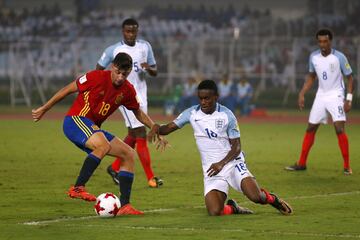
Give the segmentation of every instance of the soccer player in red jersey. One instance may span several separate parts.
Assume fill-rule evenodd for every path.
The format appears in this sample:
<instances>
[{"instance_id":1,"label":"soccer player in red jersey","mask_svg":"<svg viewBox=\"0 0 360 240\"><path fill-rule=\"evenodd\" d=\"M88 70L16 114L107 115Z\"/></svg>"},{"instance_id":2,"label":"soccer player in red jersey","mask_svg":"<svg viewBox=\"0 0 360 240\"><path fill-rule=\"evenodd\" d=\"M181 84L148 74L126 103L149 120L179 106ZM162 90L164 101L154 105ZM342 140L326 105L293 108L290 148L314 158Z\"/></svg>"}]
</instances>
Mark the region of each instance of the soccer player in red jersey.
<instances>
[{"instance_id":1,"label":"soccer player in red jersey","mask_svg":"<svg viewBox=\"0 0 360 240\"><path fill-rule=\"evenodd\" d=\"M132 207L130 203L130 196L134 174L134 163L135 153L133 149L121 140L105 130L100 129L102 123L121 105L132 111L140 122L150 128L156 125L147 114L142 111L136 98L136 93L134 88L126 79L132 69L132 59L127 53L118 53L112 63L110 71L105 71L97 70L89 72L63 88L56 93L46 104L32 111L32 115L35 122L40 120L45 113L49 110L58 102L67 96L78 91L78 95L64 119L63 129L66 137L82 150L88 153L75 184L69 189L68 194L71 198L79 198L88 201L95 201L96 197L86 191L85 185L105 155L123 158L120 172L118 173L120 192L121 207L118 214L143 214L143 212L137 210Z\"/></svg>"}]
</instances>

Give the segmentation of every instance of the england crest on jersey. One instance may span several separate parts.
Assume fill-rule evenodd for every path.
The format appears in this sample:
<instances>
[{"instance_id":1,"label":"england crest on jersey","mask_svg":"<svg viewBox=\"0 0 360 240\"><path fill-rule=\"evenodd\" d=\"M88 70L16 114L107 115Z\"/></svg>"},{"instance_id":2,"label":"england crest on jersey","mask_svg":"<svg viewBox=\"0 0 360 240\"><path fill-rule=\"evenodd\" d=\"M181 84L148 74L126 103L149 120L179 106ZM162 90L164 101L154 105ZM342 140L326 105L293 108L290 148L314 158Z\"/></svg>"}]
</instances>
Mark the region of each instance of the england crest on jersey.
<instances>
[{"instance_id":1,"label":"england crest on jersey","mask_svg":"<svg viewBox=\"0 0 360 240\"><path fill-rule=\"evenodd\" d=\"M216 119L215 122L215 128L218 129L222 129L224 127L225 123L225 119Z\"/></svg>"}]
</instances>

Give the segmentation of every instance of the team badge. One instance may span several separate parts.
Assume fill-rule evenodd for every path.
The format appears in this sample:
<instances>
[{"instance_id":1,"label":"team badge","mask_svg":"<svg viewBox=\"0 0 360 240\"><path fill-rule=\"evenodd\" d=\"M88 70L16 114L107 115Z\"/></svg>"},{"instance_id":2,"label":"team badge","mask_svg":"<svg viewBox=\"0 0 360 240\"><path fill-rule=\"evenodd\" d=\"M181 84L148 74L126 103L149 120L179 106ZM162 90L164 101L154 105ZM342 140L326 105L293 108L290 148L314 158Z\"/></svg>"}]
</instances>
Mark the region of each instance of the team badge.
<instances>
[{"instance_id":1,"label":"team badge","mask_svg":"<svg viewBox=\"0 0 360 240\"><path fill-rule=\"evenodd\" d=\"M331 72L335 72L335 65L336 64L332 63L330 65L330 70Z\"/></svg>"},{"instance_id":2,"label":"team badge","mask_svg":"<svg viewBox=\"0 0 360 240\"><path fill-rule=\"evenodd\" d=\"M350 69L351 68L349 63L347 62L345 65L345 67L346 69Z\"/></svg>"},{"instance_id":3,"label":"team badge","mask_svg":"<svg viewBox=\"0 0 360 240\"><path fill-rule=\"evenodd\" d=\"M100 128L96 125L95 124L90 127L95 131L100 130Z\"/></svg>"},{"instance_id":4,"label":"team badge","mask_svg":"<svg viewBox=\"0 0 360 240\"><path fill-rule=\"evenodd\" d=\"M224 127L225 123L225 119L216 119L215 122L215 128L218 129L222 129Z\"/></svg>"},{"instance_id":5,"label":"team badge","mask_svg":"<svg viewBox=\"0 0 360 240\"><path fill-rule=\"evenodd\" d=\"M115 102L115 104L119 105L121 102L124 96L123 97L123 93L121 93L116 97Z\"/></svg>"}]
</instances>

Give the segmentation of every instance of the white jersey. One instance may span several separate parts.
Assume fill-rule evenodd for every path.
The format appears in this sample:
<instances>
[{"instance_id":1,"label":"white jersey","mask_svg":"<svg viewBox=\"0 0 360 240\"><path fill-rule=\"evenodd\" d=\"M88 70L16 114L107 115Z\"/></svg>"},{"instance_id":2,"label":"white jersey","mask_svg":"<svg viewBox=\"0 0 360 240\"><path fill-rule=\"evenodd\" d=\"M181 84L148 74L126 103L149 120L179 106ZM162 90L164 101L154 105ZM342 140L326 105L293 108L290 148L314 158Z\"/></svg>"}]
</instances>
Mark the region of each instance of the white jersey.
<instances>
[{"instance_id":1,"label":"white jersey","mask_svg":"<svg viewBox=\"0 0 360 240\"><path fill-rule=\"evenodd\" d=\"M146 71L141 68L141 63L147 62L151 66L156 64L154 56L151 45L146 41L137 39L134 46L130 46L124 43L124 41L119 42L106 48L98 62L98 64L106 68L111 63L118 53L122 52L126 53L131 56L133 63L133 67L127 79L131 82L135 89L137 93L137 95L140 105L147 105L147 87L145 79L145 75Z\"/></svg>"},{"instance_id":2,"label":"white jersey","mask_svg":"<svg viewBox=\"0 0 360 240\"><path fill-rule=\"evenodd\" d=\"M326 95L339 94L344 95L345 86L344 86L343 75L349 76L352 72L351 67L347 59L344 54L334 49L331 49L331 53L325 57L322 55L320 50L315 51L310 55L309 64L309 73L314 73L315 72L317 76L319 81L319 85L317 95Z\"/></svg>"},{"instance_id":3,"label":"white jersey","mask_svg":"<svg viewBox=\"0 0 360 240\"><path fill-rule=\"evenodd\" d=\"M197 146L201 156L204 175L205 176L207 171L211 164L221 161L228 153L232 149L229 140L230 139L240 138L240 133L236 118L230 110L223 105L217 104L216 109L212 114L206 114L201 110L200 105L196 105L189 108L182 112L173 122L181 129L185 124L190 123L194 131L194 135L196 140ZM233 163L229 162L217 176L226 175L231 167L233 167ZM241 152L239 158L243 156Z\"/></svg>"}]
</instances>

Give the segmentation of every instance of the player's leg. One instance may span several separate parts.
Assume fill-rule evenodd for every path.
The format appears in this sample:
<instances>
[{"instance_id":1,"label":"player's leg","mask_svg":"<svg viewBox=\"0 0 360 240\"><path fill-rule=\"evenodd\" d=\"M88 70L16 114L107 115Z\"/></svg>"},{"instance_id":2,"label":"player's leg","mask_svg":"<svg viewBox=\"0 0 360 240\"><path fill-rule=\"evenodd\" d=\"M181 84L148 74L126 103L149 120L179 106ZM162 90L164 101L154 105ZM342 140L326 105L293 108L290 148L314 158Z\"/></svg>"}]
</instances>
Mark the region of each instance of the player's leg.
<instances>
[{"instance_id":1,"label":"player's leg","mask_svg":"<svg viewBox=\"0 0 360 240\"><path fill-rule=\"evenodd\" d=\"M124 138L124 142L130 146L131 148L135 148L136 141L136 137L132 134L131 134L130 130L132 126L131 121L132 116L130 111L128 111L125 107L121 106L120 105L119 109L125 121L125 125L126 125L128 129L128 133L126 137ZM119 181L117 177L117 173L119 172L121 164L122 159L121 157L117 157L113 162L112 164L107 167L107 171L116 185L118 185Z\"/></svg>"},{"instance_id":2,"label":"player's leg","mask_svg":"<svg viewBox=\"0 0 360 240\"><path fill-rule=\"evenodd\" d=\"M205 195L205 204L209 215L211 216L228 215L233 213L233 212L232 208L228 205L223 206L227 197L225 193L215 189L213 189Z\"/></svg>"},{"instance_id":3,"label":"player's leg","mask_svg":"<svg viewBox=\"0 0 360 240\"><path fill-rule=\"evenodd\" d=\"M119 210L118 215L138 215L144 213L135 209L134 209L130 203L130 199L133 181L134 179L134 167L135 151L129 146L116 137L114 137L110 142L111 149L108 153L108 155L116 157L121 157L122 161L121 162L120 170L117 175L118 180L119 178L120 198L121 206L122 206Z\"/></svg>"},{"instance_id":4,"label":"player's leg","mask_svg":"<svg viewBox=\"0 0 360 240\"><path fill-rule=\"evenodd\" d=\"M307 129L303 139L301 152L299 160L293 165L285 168L287 170L293 171L302 170L306 170L306 167L308 155L315 140L315 135L320 124L321 123L326 123L327 121L326 103L325 103L324 99L320 98L321 97L316 97L313 104L312 108L310 112L309 120Z\"/></svg>"},{"instance_id":5,"label":"player's leg","mask_svg":"<svg viewBox=\"0 0 360 240\"><path fill-rule=\"evenodd\" d=\"M227 196L228 188L228 182L223 179L215 177L204 177L204 188L205 202L208 213L211 216L227 215L234 214L250 214L253 212L248 209L240 207L234 199L229 199L226 205L225 202Z\"/></svg>"},{"instance_id":6,"label":"player's leg","mask_svg":"<svg viewBox=\"0 0 360 240\"><path fill-rule=\"evenodd\" d=\"M77 146L88 153L86 158L81 169L78 177L74 186L69 189L68 194L70 197L83 199L89 201L95 201L96 197L86 192L85 187L86 184L100 163L101 159L105 156L110 149L110 145L108 141L102 132L96 126L92 121L86 118L77 116L67 116L64 120L64 124L63 126L64 132L67 138L71 141Z\"/></svg>"},{"instance_id":7,"label":"player's leg","mask_svg":"<svg viewBox=\"0 0 360 240\"><path fill-rule=\"evenodd\" d=\"M241 189L246 197L253 202L259 204L269 204L280 211L281 213L285 215L289 215L293 213L293 211L290 205L283 200L278 197L274 194L269 192L264 189L260 189L256 181L253 177L247 177L241 180Z\"/></svg>"},{"instance_id":8,"label":"player's leg","mask_svg":"<svg viewBox=\"0 0 360 240\"><path fill-rule=\"evenodd\" d=\"M299 160L297 163L297 164L301 169L301 167L306 168L307 158L310 150L315 140L315 135L320 124L316 124L308 123L308 127L307 127L305 135L303 140L301 153L300 156Z\"/></svg>"},{"instance_id":9,"label":"player's leg","mask_svg":"<svg viewBox=\"0 0 360 240\"><path fill-rule=\"evenodd\" d=\"M146 128L143 126L129 130L133 133L132 134L136 137L136 151L138 155L144 171L146 175L148 182L149 187L157 187L161 186L164 182L160 178L155 176L151 165L151 159L149 150L146 137Z\"/></svg>"},{"instance_id":10,"label":"player's leg","mask_svg":"<svg viewBox=\"0 0 360 240\"><path fill-rule=\"evenodd\" d=\"M335 121L334 124L335 130L337 135L339 148L340 148L343 159L343 163L344 173L346 175L351 175L352 173L352 169L350 168L349 151L349 144L347 135L345 132L345 122L343 121Z\"/></svg>"},{"instance_id":11,"label":"player's leg","mask_svg":"<svg viewBox=\"0 0 360 240\"><path fill-rule=\"evenodd\" d=\"M333 96L329 97L326 107L332 118L337 136L338 140L338 144L343 158L343 162L344 174L348 175L352 174L352 171L350 167L349 160L349 144L347 134L345 133L345 129L346 115L343 106L344 102L343 97L342 95L334 94Z\"/></svg>"}]
</instances>

